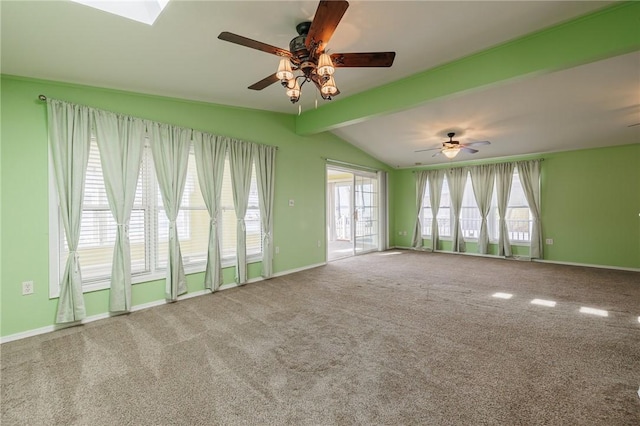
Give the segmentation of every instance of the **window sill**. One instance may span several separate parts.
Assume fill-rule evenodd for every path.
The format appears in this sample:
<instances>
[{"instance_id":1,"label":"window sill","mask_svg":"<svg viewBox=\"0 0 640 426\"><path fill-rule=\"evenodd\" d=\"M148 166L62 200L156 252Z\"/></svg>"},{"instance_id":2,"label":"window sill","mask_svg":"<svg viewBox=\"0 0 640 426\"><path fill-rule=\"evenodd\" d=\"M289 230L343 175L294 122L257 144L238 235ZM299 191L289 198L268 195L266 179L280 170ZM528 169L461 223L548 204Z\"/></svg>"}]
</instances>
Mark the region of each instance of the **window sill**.
<instances>
[{"instance_id":1,"label":"window sill","mask_svg":"<svg viewBox=\"0 0 640 426\"><path fill-rule=\"evenodd\" d=\"M132 285L154 281L166 279L166 270L162 269L152 274L136 275L132 275ZM110 289L110 280L101 280L82 285L83 294L98 291ZM206 269L206 264L202 263L185 267L185 275L191 275L199 273L204 273ZM258 255L251 255L247 257L247 264L258 263L262 261L262 254ZM222 269L236 266L235 265L235 259L223 259L221 265ZM55 295L50 296L50 299L59 298L59 288Z\"/></svg>"},{"instance_id":2,"label":"window sill","mask_svg":"<svg viewBox=\"0 0 640 426\"><path fill-rule=\"evenodd\" d=\"M531 242L529 241L510 241L510 244L514 246L529 246ZM475 238L465 238L465 242L477 243L479 239ZM439 241L452 241L452 239L449 235L445 237L439 237ZM429 240L431 239L431 235L422 235L422 239ZM489 240L489 244L497 245L499 242L496 240Z\"/></svg>"}]
</instances>

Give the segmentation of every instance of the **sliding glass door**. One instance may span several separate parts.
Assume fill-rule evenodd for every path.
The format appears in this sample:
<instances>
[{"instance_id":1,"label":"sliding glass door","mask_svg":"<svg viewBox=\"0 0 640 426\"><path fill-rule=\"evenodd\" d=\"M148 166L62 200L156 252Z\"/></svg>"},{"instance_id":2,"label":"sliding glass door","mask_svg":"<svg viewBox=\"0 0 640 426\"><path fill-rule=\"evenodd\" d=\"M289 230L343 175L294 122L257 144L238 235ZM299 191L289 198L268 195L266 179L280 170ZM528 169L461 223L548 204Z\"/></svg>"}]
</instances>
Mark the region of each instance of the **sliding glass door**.
<instances>
[{"instance_id":1,"label":"sliding glass door","mask_svg":"<svg viewBox=\"0 0 640 426\"><path fill-rule=\"evenodd\" d=\"M355 189L354 193L355 197L354 223L355 221L354 248L356 253L362 253L370 251L377 250L379 246L378 191L378 182L377 177L355 175Z\"/></svg>"},{"instance_id":2,"label":"sliding glass door","mask_svg":"<svg viewBox=\"0 0 640 426\"><path fill-rule=\"evenodd\" d=\"M327 258L329 261L381 249L380 238L381 226L380 215L380 184L378 174L374 172L370 172L329 165L327 169L327 240L328 254Z\"/></svg>"}]
</instances>

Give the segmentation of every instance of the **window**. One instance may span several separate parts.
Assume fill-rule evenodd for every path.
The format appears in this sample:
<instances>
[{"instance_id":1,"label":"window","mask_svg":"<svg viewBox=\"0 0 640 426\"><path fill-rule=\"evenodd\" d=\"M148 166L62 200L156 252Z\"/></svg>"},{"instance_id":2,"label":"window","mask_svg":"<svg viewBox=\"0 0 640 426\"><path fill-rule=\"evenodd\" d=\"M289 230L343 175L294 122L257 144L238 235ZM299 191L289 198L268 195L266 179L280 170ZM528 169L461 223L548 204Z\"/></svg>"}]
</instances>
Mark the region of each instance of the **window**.
<instances>
[{"instance_id":1,"label":"window","mask_svg":"<svg viewBox=\"0 0 640 426\"><path fill-rule=\"evenodd\" d=\"M513 175L512 185L506 215L507 226L510 241L516 243L528 243L530 240L533 222L531 214L518 173L515 167ZM475 199L471 177L468 173L465 186L460 218L463 235L466 240L477 239L479 235L481 222L481 214ZM438 228L440 237L451 237L452 212L450 206L450 193L446 173L443 182L438 218ZM499 225L499 215L497 205L497 193L494 185L490 211L487 219L487 223L490 240L495 243L498 239ZM431 236L432 214L430 203L429 184L425 189L422 211L422 235L426 237Z\"/></svg>"},{"instance_id":2,"label":"window","mask_svg":"<svg viewBox=\"0 0 640 426\"><path fill-rule=\"evenodd\" d=\"M357 252L375 249L377 246L378 224L378 180L376 175L367 176L361 175L355 175L355 208L356 212L355 217L355 248Z\"/></svg>"},{"instance_id":3,"label":"window","mask_svg":"<svg viewBox=\"0 0 640 426\"><path fill-rule=\"evenodd\" d=\"M109 279L111 272L114 246L117 225L110 210L105 188L97 141L93 137L91 141L85 184L82 219L77 253L81 261L83 284L89 285L98 281L104 281ZM144 201L144 178L147 174L144 165L141 169L131 215L129 232L131 252L132 275L147 272L147 248L145 244L145 229L148 218ZM69 251L62 223L58 217L58 227L59 255L57 255L59 268L58 280L63 274Z\"/></svg>"},{"instance_id":4,"label":"window","mask_svg":"<svg viewBox=\"0 0 640 426\"><path fill-rule=\"evenodd\" d=\"M346 182L339 181L334 183L335 187L334 191L335 217L335 224L336 240L351 241L352 237L351 223L352 213L351 203L352 197L352 177L350 180Z\"/></svg>"},{"instance_id":5,"label":"window","mask_svg":"<svg viewBox=\"0 0 640 426\"><path fill-rule=\"evenodd\" d=\"M452 232L451 225L453 221L452 218L451 202L449 186L446 174L444 175L439 208L437 218L439 237L451 237ZM429 184L426 184L423 206L423 236L431 236L431 232L433 213L432 213L429 189Z\"/></svg>"},{"instance_id":6,"label":"window","mask_svg":"<svg viewBox=\"0 0 640 426\"><path fill-rule=\"evenodd\" d=\"M167 264L169 222L165 214L160 190L156 179L151 150L147 141L144 148L129 228L132 276L132 282L141 282L164 278ZM108 204L97 142L92 137L84 191L83 210L78 250L83 280L83 288L87 291L108 288L112 265L114 244L117 228ZM176 224L185 269L187 273L205 271L209 236L209 216L199 186L194 151L191 147L184 191ZM232 265L236 255L236 223L229 163L228 157L225 162L222 194L221 235L222 259L224 267ZM249 260L259 260L262 254L262 237L255 165L253 165L248 209L245 218L247 238L247 256ZM57 242L52 250L51 290L50 297L57 297L57 286L63 274L69 252L55 194L55 184L51 178L52 199L56 207L51 209L52 224L57 224Z\"/></svg>"},{"instance_id":7,"label":"window","mask_svg":"<svg viewBox=\"0 0 640 426\"><path fill-rule=\"evenodd\" d=\"M464 193L461 207L460 218L460 222L464 238L468 240L471 239L477 239L479 235L481 223L481 214L475 199L471 177L469 173L467 173L467 178L465 184Z\"/></svg>"},{"instance_id":8,"label":"window","mask_svg":"<svg viewBox=\"0 0 640 426\"><path fill-rule=\"evenodd\" d=\"M530 210L528 204L519 176L517 166L514 170L512 185L506 216L507 225L509 236L509 240L513 242L529 242L532 230L532 219Z\"/></svg>"},{"instance_id":9,"label":"window","mask_svg":"<svg viewBox=\"0 0 640 426\"><path fill-rule=\"evenodd\" d=\"M179 212L177 217L176 225L184 267L188 270L195 268L201 269L206 264L209 232L209 215L201 193L198 181L196 162L193 147L191 147L188 162L186 179ZM156 208L155 216L158 224L156 228L158 244L157 243L158 255L156 259L155 269L165 269L167 265L168 251L169 221L164 210L159 186L155 182Z\"/></svg>"},{"instance_id":10,"label":"window","mask_svg":"<svg viewBox=\"0 0 640 426\"><path fill-rule=\"evenodd\" d=\"M237 242L237 221L233 199L233 193L231 181L231 174L229 161L228 157L225 161L223 183L221 198L222 223L221 254L223 261L231 262L235 259ZM252 173L247 210L245 216L246 240L247 257L250 258L262 254L262 242L261 223L255 164L252 164Z\"/></svg>"},{"instance_id":11,"label":"window","mask_svg":"<svg viewBox=\"0 0 640 426\"><path fill-rule=\"evenodd\" d=\"M460 212L460 222L462 226L462 231L465 238L477 238L480 226L480 211L478 210L471 185L471 178L467 174L467 180L465 184L464 195ZM453 222L453 212L451 209L451 195L449 191L449 183L445 174L442 184L442 192L440 196L440 206L438 210L438 233L440 237L451 237L451 229ZM427 236L431 236L431 222L433 215L431 208L431 201L429 193L429 185L425 187L424 200L422 207L422 235Z\"/></svg>"},{"instance_id":12,"label":"window","mask_svg":"<svg viewBox=\"0 0 640 426\"><path fill-rule=\"evenodd\" d=\"M447 177L445 172L443 182L439 208L437 218L438 228L438 232L440 237L451 237L452 233L451 228L452 219L451 216L452 214L450 206L450 194L449 185Z\"/></svg>"},{"instance_id":13,"label":"window","mask_svg":"<svg viewBox=\"0 0 640 426\"><path fill-rule=\"evenodd\" d=\"M432 234L432 225L433 213L432 213L430 196L429 183L425 184L425 190L423 199L422 212L422 235L429 238Z\"/></svg>"}]
</instances>

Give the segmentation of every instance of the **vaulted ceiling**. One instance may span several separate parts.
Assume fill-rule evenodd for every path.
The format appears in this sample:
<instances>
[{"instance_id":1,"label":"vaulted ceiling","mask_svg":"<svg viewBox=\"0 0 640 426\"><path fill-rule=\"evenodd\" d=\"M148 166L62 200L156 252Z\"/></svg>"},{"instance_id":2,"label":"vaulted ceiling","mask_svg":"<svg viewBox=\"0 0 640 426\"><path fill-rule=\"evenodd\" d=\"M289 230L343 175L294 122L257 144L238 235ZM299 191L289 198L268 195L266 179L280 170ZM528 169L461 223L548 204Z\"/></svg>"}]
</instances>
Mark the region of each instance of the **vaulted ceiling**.
<instances>
[{"instance_id":1,"label":"vaulted ceiling","mask_svg":"<svg viewBox=\"0 0 640 426\"><path fill-rule=\"evenodd\" d=\"M432 152L414 153L418 150L437 146L451 130L459 141L491 140L476 155L460 154L453 162L640 142L640 104L640 5L605 1L514 1L510 2L352 1L328 46L330 52L397 51L395 62L392 68L339 68L335 76L341 95L329 103L320 99L316 110L316 91L303 88L298 130L302 134L328 130L393 167L435 164L451 161ZM295 34L295 24L312 19L318 2L296 1L171 1L152 27L68 1L1 2L1 65L3 73L294 114L298 114L298 107L291 104L278 83L258 92L246 87L275 72L278 57L216 39L225 30L286 49Z\"/></svg>"}]
</instances>

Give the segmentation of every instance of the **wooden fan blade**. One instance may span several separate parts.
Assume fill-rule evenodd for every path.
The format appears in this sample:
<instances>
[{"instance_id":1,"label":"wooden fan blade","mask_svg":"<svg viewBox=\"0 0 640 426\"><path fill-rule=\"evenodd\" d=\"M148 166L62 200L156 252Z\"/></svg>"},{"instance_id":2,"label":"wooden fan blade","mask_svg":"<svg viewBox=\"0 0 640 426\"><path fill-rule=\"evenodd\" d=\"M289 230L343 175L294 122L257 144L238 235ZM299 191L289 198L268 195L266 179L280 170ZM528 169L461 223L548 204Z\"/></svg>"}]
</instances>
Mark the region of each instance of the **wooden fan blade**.
<instances>
[{"instance_id":1,"label":"wooden fan blade","mask_svg":"<svg viewBox=\"0 0 640 426\"><path fill-rule=\"evenodd\" d=\"M465 146L460 146L460 150L465 152L473 154L478 152L478 150L471 148L469 148Z\"/></svg>"},{"instance_id":2,"label":"wooden fan blade","mask_svg":"<svg viewBox=\"0 0 640 426\"><path fill-rule=\"evenodd\" d=\"M279 81L275 73L259 81L248 87L248 89L255 90L261 90L265 88L278 81Z\"/></svg>"},{"instance_id":3,"label":"wooden fan blade","mask_svg":"<svg viewBox=\"0 0 640 426\"><path fill-rule=\"evenodd\" d=\"M335 68L336 67L389 67L393 64L395 56L395 52L367 52L365 53L336 53L330 55Z\"/></svg>"},{"instance_id":4,"label":"wooden fan blade","mask_svg":"<svg viewBox=\"0 0 640 426\"><path fill-rule=\"evenodd\" d=\"M440 150L443 148L439 146L440 147L437 147L425 149L417 150L413 152L419 153L417 152L423 152L435 150Z\"/></svg>"},{"instance_id":5,"label":"wooden fan blade","mask_svg":"<svg viewBox=\"0 0 640 426\"><path fill-rule=\"evenodd\" d=\"M321 0L319 4L305 40L305 45L314 57L315 52L323 52L326 46L349 5L348 1L338 0ZM314 53L312 50L312 45L317 45Z\"/></svg>"},{"instance_id":6,"label":"wooden fan blade","mask_svg":"<svg viewBox=\"0 0 640 426\"><path fill-rule=\"evenodd\" d=\"M491 143L488 141L474 141L476 142L465 143L464 146L477 146L484 145L488 145Z\"/></svg>"},{"instance_id":7,"label":"wooden fan blade","mask_svg":"<svg viewBox=\"0 0 640 426\"><path fill-rule=\"evenodd\" d=\"M218 37L221 40L258 50L275 55L283 57L290 57L293 55L287 50L283 49L264 43L251 39L235 34L228 32L221 32Z\"/></svg>"}]
</instances>

